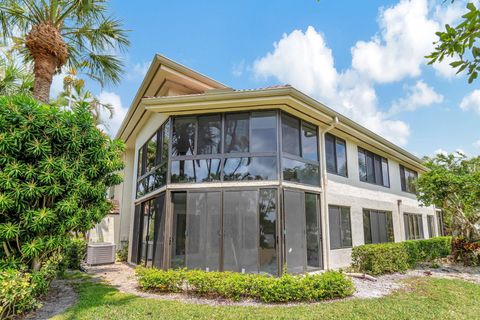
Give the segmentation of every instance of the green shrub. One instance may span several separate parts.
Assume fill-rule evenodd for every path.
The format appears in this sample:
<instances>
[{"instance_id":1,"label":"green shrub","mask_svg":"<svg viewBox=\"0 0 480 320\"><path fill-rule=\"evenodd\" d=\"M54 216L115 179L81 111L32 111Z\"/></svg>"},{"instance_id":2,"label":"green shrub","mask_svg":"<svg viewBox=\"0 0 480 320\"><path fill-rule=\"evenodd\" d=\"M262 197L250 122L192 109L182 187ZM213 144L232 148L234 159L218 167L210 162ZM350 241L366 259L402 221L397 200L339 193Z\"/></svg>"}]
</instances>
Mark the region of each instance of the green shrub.
<instances>
[{"instance_id":1,"label":"green shrub","mask_svg":"<svg viewBox=\"0 0 480 320\"><path fill-rule=\"evenodd\" d=\"M251 299L264 302L318 301L349 296L353 293L354 289L352 281L339 272L330 271L320 274L302 276L285 274L281 278L255 274L245 274L230 272L207 272L199 270L163 270L138 267L136 272L140 288L147 291L168 292L182 292L203 297L227 299L237 301L243 299Z\"/></svg>"},{"instance_id":2,"label":"green shrub","mask_svg":"<svg viewBox=\"0 0 480 320\"><path fill-rule=\"evenodd\" d=\"M378 275L397 272L404 272L411 268L415 267L420 262L432 261L438 258L448 256L451 251L451 237L437 237L435 238L420 240L411 240L402 242L394 243L371 244L359 246L352 249L352 267L356 270L374 275Z\"/></svg>"},{"instance_id":3,"label":"green shrub","mask_svg":"<svg viewBox=\"0 0 480 320\"><path fill-rule=\"evenodd\" d=\"M10 269L0 272L0 319L8 319L25 312L37 308L40 304L35 298L34 291L35 293L35 287L31 285L31 274L23 272L19 270Z\"/></svg>"},{"instance_id":4,"label":"green shrub","mask_svg":"<svg viewBox=\"0 0 480 320\"><path fill-rule=\"evenodd\" d=\"M124 243L123 243L121 248L116 252L116 261L121 262L127 262L128 258L128 246L129 248L128 241Z\"/></svg>"},{"instance_id":5,"label":"green shrub","mask_svg":"<svg viewBox=\"0 0 480 320\"><path fill-rule=\"evenodd\" d=\"M65 261L67 269L78 270L80 267L81 263L84 259L87 251L87 242L83 239L71 239L67 244L64 250Z\"/></svg>"}]
</instances>

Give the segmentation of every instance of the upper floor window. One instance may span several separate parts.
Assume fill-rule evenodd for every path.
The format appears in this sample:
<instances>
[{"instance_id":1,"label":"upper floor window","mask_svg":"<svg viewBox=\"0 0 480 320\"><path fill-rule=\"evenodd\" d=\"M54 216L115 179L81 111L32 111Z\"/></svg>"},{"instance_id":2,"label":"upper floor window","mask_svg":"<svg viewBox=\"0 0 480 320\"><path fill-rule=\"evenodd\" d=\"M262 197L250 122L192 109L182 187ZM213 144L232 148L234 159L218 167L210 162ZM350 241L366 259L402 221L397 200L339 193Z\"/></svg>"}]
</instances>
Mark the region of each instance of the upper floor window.
<instances>
[{"instance_id":1,"label":"upper floor window","mask_svg":"<svg viewBox=\"0 0 480 320\"><path fill-rule=\"evenodd\" d=\"M402 165L400 165L400 171L401 185L402 191L408 192L411 193L416 193L416 190L415 183L418 177L418 173L405 167Z\"/></svg>"},{"instance_id":2,"label":"upper floor window","mask_svg":"<svg viewBox=\"0 0 480 320\"><path fill-rule=\"evenodd\" d=\"M379 185L381 186L388 187L390 186L389 177L388 160L385 158L359 147L358 149L359 169L359 175L361 181Z\"/></svg>"},{"instance_id":3,"label":"upper floor window","mask_svg":"<svg viewBox=\"0 0 480 320\"><path fill-rule=\"evenodd\" d=\"M137 197L140 197L166 184L167 167L168 159L169 138L170 126L170 122L167 120L153 136L138 150L137 177Z\"/></svg>"},{"instance_id":4,"label":"upper floor window","mask_svg":"<svg viewBox=\"0 0 480 320\"><path fill-rule=\"evenodd\" d=\"M364 238L365 244L372 244L389 242L393 242L394 240L393 221L391 212L364 209L363 212Z\"/></svg>"},{"instance_id":5,"label":"upper floor window","mask_svg":"<svg viewBox=\"0 0 480 320\"><path fill-rule=\"evenodd\" d=\"M347 177L347 165L346 148L346 144L345 140L339 138L331 134L327 133L325 136L325 142L326 162L327 172Z\"/></svg>"},{"instance_id":6,"label":"upper floor window","mask_svg":"<svg viewBox=\"0 0 480 320\"><path fill-rule=\"evenodd\" d=\"M320 184L318 147L318 132L317 127L287 114L282 113L281 122L282 120L282 171L284 180L317 186Z\"/></svg>"}]
</instances>

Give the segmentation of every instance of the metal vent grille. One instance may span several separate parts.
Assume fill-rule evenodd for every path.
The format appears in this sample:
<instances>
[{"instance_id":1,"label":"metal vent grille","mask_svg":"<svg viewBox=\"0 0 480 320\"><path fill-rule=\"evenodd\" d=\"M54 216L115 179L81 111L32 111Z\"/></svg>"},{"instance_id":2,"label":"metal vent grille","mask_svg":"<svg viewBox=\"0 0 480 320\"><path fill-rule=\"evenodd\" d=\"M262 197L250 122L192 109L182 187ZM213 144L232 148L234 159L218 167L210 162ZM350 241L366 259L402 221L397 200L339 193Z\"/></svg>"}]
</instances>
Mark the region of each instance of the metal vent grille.
<instances>
[{"instance_id":1,"label":"metal vent grille","mask_svg":"<svg viewBox=\"0 0 480 320\"><path fill-rule=\"evenodd\" d=\"M90 265L111 264L115 262L115 245L110 243L92 243L88 245L87 252L87 264Z\"/></svg>"}]
</instances>

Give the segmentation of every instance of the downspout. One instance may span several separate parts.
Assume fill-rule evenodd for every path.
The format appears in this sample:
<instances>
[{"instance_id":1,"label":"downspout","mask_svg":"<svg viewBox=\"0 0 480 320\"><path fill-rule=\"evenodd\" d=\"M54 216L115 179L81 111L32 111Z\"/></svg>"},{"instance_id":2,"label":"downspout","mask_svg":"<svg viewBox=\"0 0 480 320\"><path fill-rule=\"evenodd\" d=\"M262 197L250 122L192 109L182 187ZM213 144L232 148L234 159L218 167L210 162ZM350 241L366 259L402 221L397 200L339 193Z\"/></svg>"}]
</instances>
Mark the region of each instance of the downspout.
<instances>
[{"instance_id":1,"label":"downspout","mask_svg":"<svg viewBox=\"0 0 480 320\"><path fill-rule=\"evenodd\" d=\"M323 229L324 239L325 239L323 247L324 247L326 251L324 255L326 259L324 266L324 269L330 269L330 257L329 228L327 227L329 222L328 219L328 215L327 192L326 192L328 181L326 165L326 159L325 138L325 134L333 129L338 125L339 121L338 117L336 115L332 120L332 121L326 129L322 131L321 138L321 146L322 154L321 159L322 175L321 180L322 180L323 210L324 214L325 212L324 219L325 223L322 224Z\"/></svg>"}]
</instances>

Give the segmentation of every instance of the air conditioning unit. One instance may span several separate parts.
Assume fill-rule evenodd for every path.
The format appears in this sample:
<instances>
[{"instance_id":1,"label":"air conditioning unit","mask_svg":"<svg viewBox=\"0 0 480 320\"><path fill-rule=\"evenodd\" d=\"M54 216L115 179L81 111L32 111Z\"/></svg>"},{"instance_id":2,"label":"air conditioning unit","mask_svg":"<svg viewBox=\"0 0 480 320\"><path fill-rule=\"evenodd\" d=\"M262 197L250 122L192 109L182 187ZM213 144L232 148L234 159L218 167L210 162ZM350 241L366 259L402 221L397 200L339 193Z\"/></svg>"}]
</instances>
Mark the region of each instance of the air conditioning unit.
<instances>
[{"instance_id":1,"label":"air conditioning unit","mask_svg":"<svg viewBox=\"0 0 480 320\"><path fill-rule=\"evenodd\" d=\"M109 243L89 243L87 249L87 265L93 266L91 265L111 264L115 262L115 244Z\"/></svg>"}]
</instances>

